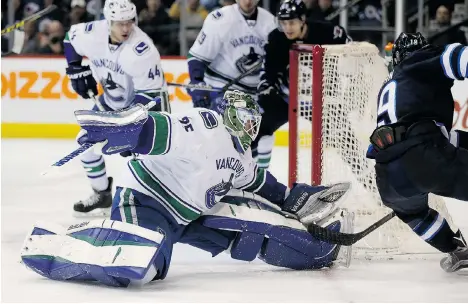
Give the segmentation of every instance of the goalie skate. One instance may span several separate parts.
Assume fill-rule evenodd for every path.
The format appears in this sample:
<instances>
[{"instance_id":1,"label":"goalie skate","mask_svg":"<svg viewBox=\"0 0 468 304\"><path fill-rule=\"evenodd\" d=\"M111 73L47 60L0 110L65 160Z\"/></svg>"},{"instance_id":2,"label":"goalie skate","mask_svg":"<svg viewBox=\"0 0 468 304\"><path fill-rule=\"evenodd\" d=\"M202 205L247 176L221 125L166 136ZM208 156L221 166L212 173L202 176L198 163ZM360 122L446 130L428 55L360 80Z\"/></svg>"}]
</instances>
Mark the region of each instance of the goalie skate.
<instances>
[{"instance_id":1,"label":"goalie skate","mask_svg":"<svg viewBox=\"0 0 468 304\"><path fill-rule=\"evenodd\" d=\"M88 199L80 201L74 204L73 208L75 217L105 217L109 216L112 204L112 191L113 177L108 177L109 183L107 190L99 191L94 190L94 192Z\"/></svg>"}]
</instances>

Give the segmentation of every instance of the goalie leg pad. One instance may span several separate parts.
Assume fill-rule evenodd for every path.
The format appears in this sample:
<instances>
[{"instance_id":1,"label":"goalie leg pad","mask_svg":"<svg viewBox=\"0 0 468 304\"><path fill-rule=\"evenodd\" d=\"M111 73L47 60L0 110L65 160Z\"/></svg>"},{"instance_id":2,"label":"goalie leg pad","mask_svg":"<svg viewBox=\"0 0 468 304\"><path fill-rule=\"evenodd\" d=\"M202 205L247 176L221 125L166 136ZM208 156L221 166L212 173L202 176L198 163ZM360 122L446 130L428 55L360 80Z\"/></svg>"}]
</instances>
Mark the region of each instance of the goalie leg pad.
<instances>
[{"instance_id":1,"label":"goalie leg pad","mask_svg":"<svg viewBox=\"0 0 468 304\"><path fill-rule=\"evenodd\" d=\"M83 281L94 280L110 286L123 287L134 284L144 284L152 280L155 274L155 269L160 266L161 260L160 252L165 245L165 234L163 230L153 231L126 223L109 220L97 220L89 222L85 222L65 228L59 225L48 223L42 223L35 225L32 231L27 237L21 251L21 257L24 264L32 270L45 277L56 280L68 280Z\"/></svg>"},{"instance_id":2,"label":"goalie leg pad","mask_svg":"<svg viewBox=\"0 0 468 304\"><path fill-rule=\"evenodd\" d=\"M298 270L311 269L318 269L330 266L336 258L337 249L337 245L329 244L318 240L308 233L306 234L283 227L272 227L268 238L261 251L259 258L269 264ZM331 231L339 231L341 222L337 221L328 227Z\"/></svg>"},{"instance_id":3,"label":"goalie leg pad","mask_svg":"<svg viewBox=\"0 0 468 304\"><path fill-rule=\"evenodd\" d=\"M231 245L230 252L233 259L251 261L257 256L268 264L295 269L318 269L329 265L334 261L336 245L330 244L320 241L307 232L304 226L298 220L286 218L281 214L269 208L262 209L262 203L255 202L250 205L236 205L224 203L219 203L210 215L205 215L201 219L204 226L219 230L236 231L237 235ZM338 222L328 228L338 232L341 225Z\"/></svg>"},{"instance_id":4,"label":"goalie leg pad","mask_svg":"<svg viewBox=\"0 0 468 304\"><path fill-rule=\"evenodd\" d=\"M213 257L224 251L228 249L232 240L236 237L236 232L230 231L226 231L214 229L203 226L199 220L197 220L187 225L178 242L187 244L206 251L211 253Z\"/></svg>"},{"instance_id":5,"label":"goalie leg pad","mask_svg":"<svg viewBox=\"0 0 468 304\"><path fill-rule=\"evenodd\" d=\"M155 199L138 191L128 188L116 187L111 213L111 219L124 222L142 227L154 231L163 230L165 233L165 245L161 250L162 260L158 266L158 274L155 279L163 280L167 274L171 260L173 244L179 241L180 236L187 226L179 224L169 212L165 208L162 204Z\"/></svg>"}]
</instances>

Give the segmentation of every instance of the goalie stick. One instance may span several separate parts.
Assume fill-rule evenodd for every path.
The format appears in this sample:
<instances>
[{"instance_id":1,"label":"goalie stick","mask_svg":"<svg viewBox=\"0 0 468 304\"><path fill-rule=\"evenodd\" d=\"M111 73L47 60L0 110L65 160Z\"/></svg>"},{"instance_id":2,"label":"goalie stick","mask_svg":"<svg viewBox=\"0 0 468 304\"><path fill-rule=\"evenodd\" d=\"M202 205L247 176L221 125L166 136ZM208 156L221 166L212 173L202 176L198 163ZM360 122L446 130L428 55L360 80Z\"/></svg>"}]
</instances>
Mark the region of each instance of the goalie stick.
<instances>
[{"instance_id":1,"label":"goalie stick","mask_svg":"<svg viewBox=\"0 0 468 304\"><path fill-rule=\"evenodd\" d=\"M50 5L44 9L22 20L17 22L12 25L8 26L5 28L1 30L1 36L21 27L23 27L26 22L30 22L38 19L48 14L58 8L57 7L56 5Z\"/></svg>"},{"instance_id":2,"label":"goalie stick","mask_svg":"<svg viewBox=\"0 0 468 304\"><path fill-rule=\"evenodd\" d=\"M222 88L218 88L207 85L182 84L170 82L166 84L170 86L182 87L187 89L200 90L210 91L217 92L224 92L228 90L232 85L236 84L243 78L251 74L257 70L262 64L262 62L260 62L254 66L253 67L242 74L231 80L224 86Z\"/></svg>"},{"instance_id":3,"label":"goalie stick","mask_svg":"<svg viewBox=\"0 0 468 304\"><path fill-rule=\"evenodd\" d=\"M396 215L395 212L391 212L384 217L373 224L366 229L358 233L351 234L332 231L314 224L312 224L308 227L308 231L315 237L320 240L324 241L328 243L336 244L345 246L349 246L357 242L390 220Z\"/></svg>"}]
</instances>

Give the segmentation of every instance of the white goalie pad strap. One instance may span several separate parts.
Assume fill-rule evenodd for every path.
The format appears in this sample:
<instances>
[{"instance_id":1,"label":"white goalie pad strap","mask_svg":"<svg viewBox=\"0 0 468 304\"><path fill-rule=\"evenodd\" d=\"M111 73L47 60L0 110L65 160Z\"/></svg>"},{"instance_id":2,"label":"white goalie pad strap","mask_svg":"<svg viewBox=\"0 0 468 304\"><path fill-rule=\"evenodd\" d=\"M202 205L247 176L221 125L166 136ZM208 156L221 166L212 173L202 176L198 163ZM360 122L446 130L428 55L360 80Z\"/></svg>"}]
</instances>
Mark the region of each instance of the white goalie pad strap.
<instances>
[{"instance_id":1,"label":"white goalie pad strap","mask_svg":"<svg viewBox=\"0 0 468 304\"><path fill-rule=\"evenodd\" d=\"M163 234L134 225L116 221L106 220L94 220L96 221L86 222L66 228L56 224L50 223L38 223L27 237L23 245L21 252L21 256L45 256L58 257L74 263L78 263L96 265L104 267L109 266L123 266L147 268L152 258L153 258L164 238ZM96 246L72 236L69 234L93 228L106 228L115 230L138 236L154 242L153 244L149 243L141 244L107 244L104 246ZM32 235L32 232L35 228L42 229L56 234Z\"/></svg>"},{"instance_id":2,"label":"white goalie pad strap","mask_svg":"<svg viewBox=\"0 0 468 304\"><path fill-rule=\"evenodd\" d=\"M245 221L265 223L275 226L283 226L306 231L304 225L294 218L286 218L281 212L279 207L259 196L242 190L233 189L228 192L227 196L239 197L239 201L236 203L228 203L220 202L203 214L204 215L218 216Z\"/></svg>"}]
</instances>

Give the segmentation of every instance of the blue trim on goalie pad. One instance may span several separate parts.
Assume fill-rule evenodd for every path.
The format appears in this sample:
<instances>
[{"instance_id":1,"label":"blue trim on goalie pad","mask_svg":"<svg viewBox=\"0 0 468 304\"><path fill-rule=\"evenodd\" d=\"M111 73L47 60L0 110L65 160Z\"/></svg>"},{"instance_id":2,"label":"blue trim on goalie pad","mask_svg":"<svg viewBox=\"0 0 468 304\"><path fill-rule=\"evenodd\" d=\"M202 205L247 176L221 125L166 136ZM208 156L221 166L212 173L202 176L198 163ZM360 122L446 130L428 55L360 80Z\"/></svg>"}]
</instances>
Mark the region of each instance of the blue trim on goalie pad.
<instances>
[{"instance_id":1,"label":"blue trim on goalie pad","mask_svg":"<svg viewBox=\"0 0 468 304\"><path fill-rule=\"evenodd\" d=\"M37 228L33 229L33 231L31 235L55 235L55 233L49 231L41 228Z\"/></svg>"},{"instance_id":2,"label":"blue trim on goalie pad","mask_svg":"<svg viewBox=\"0 0 468 304\"><path fill-rule=\"evenodd\" d=\"M65 280L82 281L97 281L106 285L117 287L126 287L130 283L130 279L140 279L143 277L147 270L146 268L134 267L123 267L119 266L115 267L103 267L95 265L76 263L55 257L47 256L33 256L29 257L23 257L23 262L29 267L41 275L54 280L67 281Z\"/></svg>"},{"instance_id":3,"label":"blue trim on goalie pad","mask_svg":"<svg viewBox=\"0 0 468 304\"><path fill-rule=\"evenodd\" d=\"M128 233L110 229L88 229L76 232L68 234L73 237L87 242L95 246L114 246L123 245L146 246L155 246L159 245L157 243L139 236L133 235Z\"/></svg>"},{"instance_id":4,"label":"blue trim on goalie pad","mask_svg":"<svg viewBox=\"0 0 468 304\"><path fill-rule=\"evenodd\" d=\"M218 216L203 216L203 225L211 228L233 230L240 232L232 244L231 249L231 257L240 260L251 261L257 256L266 263L277 266L301 270L304 269L317 269L328 266L334 261L336 245L325 243L315 238L306 231L283 226L276 226L266 223L246 221L230 218ZM339 220L326 228L338 232L341 226Z\"/></svg>"}]
</instances>

